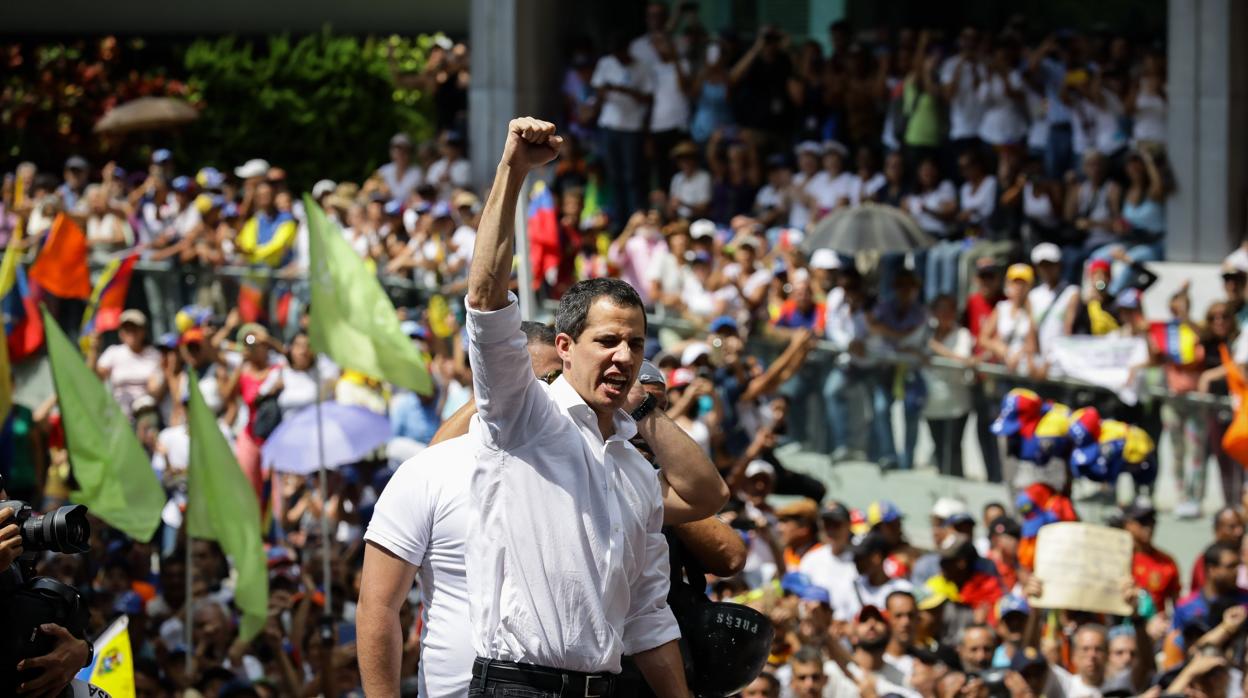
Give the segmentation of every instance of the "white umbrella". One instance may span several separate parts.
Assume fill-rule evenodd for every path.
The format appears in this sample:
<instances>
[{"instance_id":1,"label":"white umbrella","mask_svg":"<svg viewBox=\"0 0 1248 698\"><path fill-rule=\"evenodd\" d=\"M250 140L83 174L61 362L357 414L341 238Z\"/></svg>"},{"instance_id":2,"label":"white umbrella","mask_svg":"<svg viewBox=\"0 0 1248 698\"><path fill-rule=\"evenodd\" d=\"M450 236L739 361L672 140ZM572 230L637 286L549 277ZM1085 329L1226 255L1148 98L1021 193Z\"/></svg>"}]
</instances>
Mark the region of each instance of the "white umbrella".
<instances>
[{"instance_id":1,"label":"white umbrella","mask_svg":"<svg viewBox=\"0 0 1248 698\"><path fill-rule=\"evenodd\" d=\"M387 416L360 407L342 405L330 400L321 404L324 435L324 464L327 469L359 461L381 446L385 445L393 434ZM286 415L262 446L263 464L279 472L306 475L317 471L321 464L318 448L316 405L312 405Z\"/></svg>"}]
</instances>

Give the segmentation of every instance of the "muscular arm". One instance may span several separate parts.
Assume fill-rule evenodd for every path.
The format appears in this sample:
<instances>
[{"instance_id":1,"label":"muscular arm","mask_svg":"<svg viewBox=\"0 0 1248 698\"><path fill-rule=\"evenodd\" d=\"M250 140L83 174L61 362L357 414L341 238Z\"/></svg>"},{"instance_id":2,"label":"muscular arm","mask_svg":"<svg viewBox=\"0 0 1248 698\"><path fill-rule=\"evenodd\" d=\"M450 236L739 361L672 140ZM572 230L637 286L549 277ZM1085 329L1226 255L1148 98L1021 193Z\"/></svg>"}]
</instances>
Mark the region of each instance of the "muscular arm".
<instances>
[{"instance_id":1,"label":"muscular arm","mask_svg":"<svg viewBox=\"0 0 1248 698\"><path fill-rule=\"evenodd\" d=\"M677 641L673 640L653 649L637 653L633 658L638 668L646 680L654 694L660 698L683 698L691 695L686 684L682 659Z\"/></svg>"},{"instance_id":2,"label":"muscular arm","mask_svg":"<svg viewBox=\"0 0 1248 698\"><path fill-rule=\"evenodd\" d=\"M400 672L403 648L403 640L399 617L401 607L413 583L417 568L370 541L366 544L359 602L356 616L357 650L364 692L371 697L399 696Z\"/></svg>"},{"instance_id":3,"label":"muscular arm","mask_svg":"<svg viewBox=\"0 0 1248 698\"><path fill-rule=\"evenodd\" d=\"M664 524L688 523L712 516L724 505L729 495L728 488L712 462L698 444L666 414L656 410L638 424L638 433L652 449L660 466L664 489Z\"/></svg>"},{"instance_id":4,"label":"muscular arm","mask_svg":"<svg viewBox=\"0 0 1248 698\"><path fill-rule=\"evenodd\" d=\"M743 539L735 530L715 517L709 517L705 519L675 526L673 530L678 538L703 567L711 573L721 577L729 577L738 573L744 568L747 552Z\"/></svg>"}]
</instances>

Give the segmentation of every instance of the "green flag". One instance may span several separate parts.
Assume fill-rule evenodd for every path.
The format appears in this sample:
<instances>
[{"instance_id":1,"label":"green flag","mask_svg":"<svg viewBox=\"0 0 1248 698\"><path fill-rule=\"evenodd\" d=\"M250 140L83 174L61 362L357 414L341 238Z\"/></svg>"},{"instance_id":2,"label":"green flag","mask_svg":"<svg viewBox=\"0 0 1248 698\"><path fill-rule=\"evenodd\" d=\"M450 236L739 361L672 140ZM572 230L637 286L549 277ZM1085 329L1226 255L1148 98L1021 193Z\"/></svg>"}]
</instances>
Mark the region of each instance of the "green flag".
<instances>
[{"instance_id":1,"label":"green flag","mask_svg":"<svg viewBox=\"0 0 1248 698\"><path fill-rule=\"evenodd\" d=\"M131 424L102 382L85 363L77 350L44 307L42 311L48 355L57 394L72 472L79 489L71 493L71 501L87 506L91 513L135 540L149 542L160 523L162 509L166 502L165 493Z\"/></svg>"},{"instance_id":2,"label":"green flag","mask_svg":"<svg viewBox=\"0 0 1248 698\"><path fill-rule=\"evenodd\" d=\"M432 389L428 371L416 346L401 330L397 314L387 295L376 277L349 245L337 227L310 196L304 195L304 201L309 230L311 306L309 326L309 337L314 350L328 354L339 365L427 395Z\"/></svg>"},{"instance_id":3,"label":"green flag","mask_svg":"<svg viewBox=\"0 0 1248 698\"><path fill-rule=\"evenodd\" d=\"M268 586L267 563L262 540L260 508L253 487L243 473L218 425L217 419L203 400L195 373L191 370L188 411L189 452L188 495L186 516L188 536L218 541L237 571L237 583L234 592L234 603L244 612L239 634L242 640L248 641L263 629L268 612Z\"/></svg>"}]
</instances>

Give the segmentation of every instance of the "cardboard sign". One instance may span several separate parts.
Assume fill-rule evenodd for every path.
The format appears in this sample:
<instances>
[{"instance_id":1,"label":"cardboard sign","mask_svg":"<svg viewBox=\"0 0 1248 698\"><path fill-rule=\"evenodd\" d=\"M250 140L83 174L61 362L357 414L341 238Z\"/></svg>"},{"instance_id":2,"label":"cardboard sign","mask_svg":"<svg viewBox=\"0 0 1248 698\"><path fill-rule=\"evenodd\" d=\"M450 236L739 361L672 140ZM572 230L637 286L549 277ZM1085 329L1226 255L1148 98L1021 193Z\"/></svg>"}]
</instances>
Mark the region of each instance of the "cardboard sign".
<instances>
[{"instance_id":1,"label":"cardboard sign","mask_svg":"<svg viewBox=\"0 0 1248 698\"><path fill-rule=\"evenodd\" d=\"M1062 522L1044 526L1038 532L1035 559L1035 574L1043 583L1043 596L1030 602L1033 608L1077 610L1124 616L1131 615L1130 607L1123 598L1123 582L1131 578L1133 547L1131 536L1125 530L1078 522Z\"/></svg>"}]
</instances>

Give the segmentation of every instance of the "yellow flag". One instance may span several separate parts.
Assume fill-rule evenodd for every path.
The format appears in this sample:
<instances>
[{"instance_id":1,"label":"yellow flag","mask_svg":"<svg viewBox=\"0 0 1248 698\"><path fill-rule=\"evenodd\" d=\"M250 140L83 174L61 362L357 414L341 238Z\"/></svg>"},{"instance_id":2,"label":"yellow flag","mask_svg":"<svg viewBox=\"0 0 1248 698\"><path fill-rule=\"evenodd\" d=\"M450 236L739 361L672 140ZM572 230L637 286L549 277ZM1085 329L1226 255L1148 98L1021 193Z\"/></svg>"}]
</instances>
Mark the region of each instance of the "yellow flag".
<instances>
[{"instance_id":1,"label":"yellow flag","mask_svg":"<svg viewBox=\"0 0 1248 698\"><path fill-rule=\"evenodd\" d=\"M93 685L105 691L114 698L134 698L136 694L133 657L128 630L128 616L122 615L95 641L95 657L89 681Z\"/></svg>"},{"instance_id":2,"label":"yellow flag","mask_svg":"<svg viewBox=\"0 0 1248 698\"><path fill-rule=\"evenodd\" d=\"M0 261L0 298L6 296L12 288L16 279L16 269L20 255L18 248L23 236L23 228L19 225L10 238L9 243L4 252L3 261Z\"/></svg>"}]
</instances>

